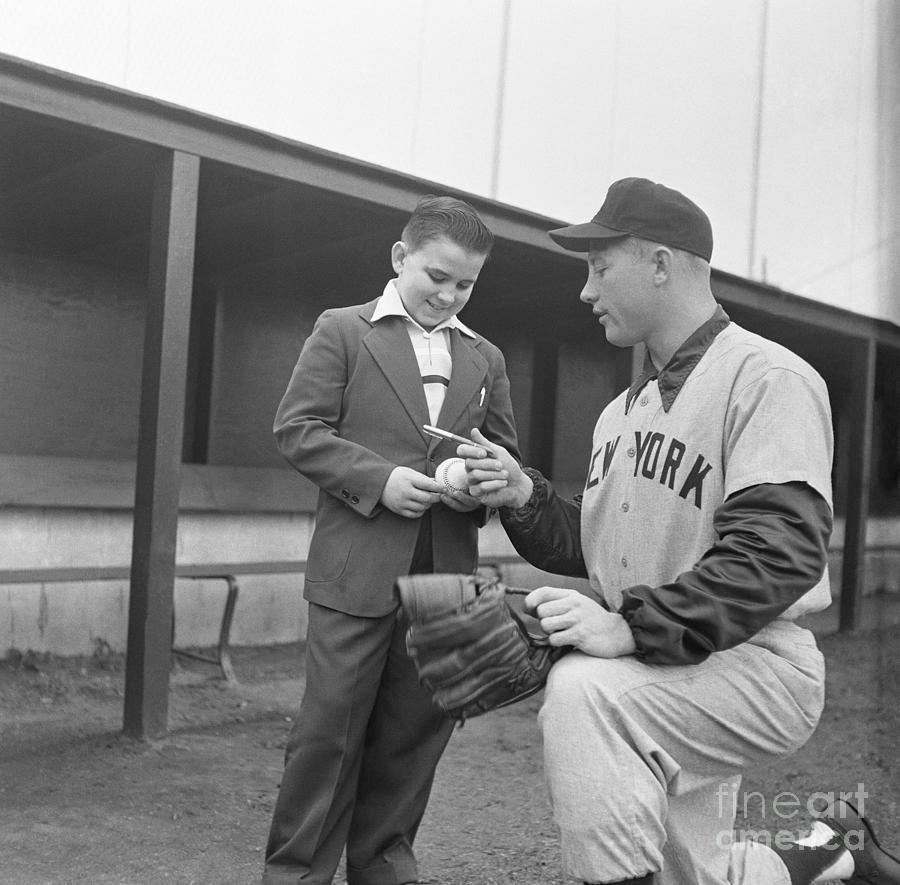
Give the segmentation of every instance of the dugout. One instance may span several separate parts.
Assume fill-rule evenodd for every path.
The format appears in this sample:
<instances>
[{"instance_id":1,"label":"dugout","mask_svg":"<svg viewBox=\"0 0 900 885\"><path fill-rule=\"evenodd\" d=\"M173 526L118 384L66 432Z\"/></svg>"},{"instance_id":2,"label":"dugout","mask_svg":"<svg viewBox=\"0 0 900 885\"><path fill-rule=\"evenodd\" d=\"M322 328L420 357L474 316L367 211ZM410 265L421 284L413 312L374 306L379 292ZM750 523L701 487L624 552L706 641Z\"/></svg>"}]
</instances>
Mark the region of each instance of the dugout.
<instances>
[{"instance_id":1,"label":"dugout","mask_svg":"<svg viewBox=\"0 0 900 885\"><path fill-rule=\"evenodd\" d=\"M575 491L583 476L595 414L630 379L635 355L608 346L578 296L584 277L582 260L553 246L544 232L562 222L9 57L0 56L0 374L0 474L3 569L130 565L130 579L6 584L0 589L0 655L13 646L78 654L98 642L128 644L125 731L147 737L165 730L171 612L178 611L176 641L202 646L211 636L203 612L221 605L221 586L175 578L174 563L305 560L315 490L283 464L271 441L271 421L301 344L322 308L373 298L390 274L389 249L419 195L430 192L454 193L476 204L499 239L463 318L502 347L507 357L517 418L526 459ZM897 589L900 578L900 454L897 409L900 391L900 328L714 270L713 288L734 319L795 349L822 372L831 390L836 430L835 488L839 523L834 542L835 585L841 587L841 625L857 626L863 589ZM297 574L247 577L232 638L248 644L294 640L304 629ZM484 557L505 557L512 551L496 523L482 534Z\"/></svg>"}]
</instances>

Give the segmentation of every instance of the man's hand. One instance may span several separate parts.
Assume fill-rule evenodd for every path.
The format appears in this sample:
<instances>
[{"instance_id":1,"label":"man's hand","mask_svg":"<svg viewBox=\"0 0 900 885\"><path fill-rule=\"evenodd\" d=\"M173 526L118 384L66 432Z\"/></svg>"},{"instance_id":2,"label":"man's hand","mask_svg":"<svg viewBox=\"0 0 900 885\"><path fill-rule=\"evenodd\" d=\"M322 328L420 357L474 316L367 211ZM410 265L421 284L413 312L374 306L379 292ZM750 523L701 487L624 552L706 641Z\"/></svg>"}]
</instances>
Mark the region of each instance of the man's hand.
<instances>
[{"instance_id":1,"label":"man's hand","mask_svg":"<svg viewBox=\"0 0 900 885\"><path fill-rule=\"evenodd\" d=\"M533 488L532 480L521 469L518 463L502 446L488 440L477 429L473 429L470 434L474 442L470 445L460 445L457 449L458 456L465 459L470 494L486 506L519 508L529 501ZM493 456L488 457L485 448L478 445L488 446Z\"/></svg>"},{"instance_id":2,"label":"man's hand","mask_svg":"<svg viewBox=\"0 0 900 885\"><path fill-rule=\"evenodd\" d=\"M534 590L526 596L525 603L528 608L535 610L544 631L550 634L550 644L554 646L570 645L587 654L602 658L613 658L633 654L636 648L631 630L622 616L608 611L593 599L573 589L545 586Z\"/></svg>"},{"instance_id":3,"label":"man's hand","mask_svg":"<svg viewBox=\"0 0 900 885\"><path fill-rule=\"evenodd\" d=\"M397 466L391 473L381 494L380 501L386 508L403 517L410 518L419 518L435 503L440 500L443 487L439 482L409 467Z\"/></svg>"}]
</instances>

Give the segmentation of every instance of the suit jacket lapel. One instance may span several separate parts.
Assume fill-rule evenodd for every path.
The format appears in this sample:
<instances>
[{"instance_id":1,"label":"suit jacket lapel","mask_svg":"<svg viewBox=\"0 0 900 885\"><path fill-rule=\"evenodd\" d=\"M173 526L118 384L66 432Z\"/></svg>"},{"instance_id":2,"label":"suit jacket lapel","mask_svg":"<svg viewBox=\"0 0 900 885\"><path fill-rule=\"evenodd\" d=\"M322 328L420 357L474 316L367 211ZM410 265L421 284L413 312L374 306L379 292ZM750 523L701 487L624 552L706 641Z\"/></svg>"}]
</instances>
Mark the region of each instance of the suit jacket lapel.
<instances>
[{"instance_id":1,"label":"suit jacket lapel","mask_svg":"<svg viewBox=\"0 0 900 885\"><path fill-rule=\"evenodd\" d=\"M398 317L386 317L373 326L362 340L422 436L427 440L431 439L421 429L423 424L430 423L427 403L419 369L404 321ZM371 311L360 314L367 321L371 322Z\"/></svg>"}]
</instances>

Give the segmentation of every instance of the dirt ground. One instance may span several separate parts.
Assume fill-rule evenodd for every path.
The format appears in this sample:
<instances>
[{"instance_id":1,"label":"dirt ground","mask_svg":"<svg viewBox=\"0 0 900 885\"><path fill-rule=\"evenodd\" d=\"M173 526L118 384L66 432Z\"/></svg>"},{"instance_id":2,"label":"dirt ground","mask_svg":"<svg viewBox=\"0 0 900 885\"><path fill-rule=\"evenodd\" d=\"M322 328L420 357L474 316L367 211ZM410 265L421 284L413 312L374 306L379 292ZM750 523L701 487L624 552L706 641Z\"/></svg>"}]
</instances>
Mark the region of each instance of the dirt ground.
<instances>
[{"instance_id":1,"label":"dirt ground","mask_svg":"<svg viewBox=\"0 0 900 885\"><path fill-rule=\"evenodd\" d=\"M152 885L170 883L209 885L248 885L259 881L267 827L281 771L283 746L303 687L301 646L235 650L238 685L227 685L207 665L175 663L172 674L169 737L153 742L136 742L120 736L124 679L122 659L100 648L92 659L19 658L0 663L0 884L5 885ZM823 721L808 747L776 767L749 774L739 806L738 830L759 832L800 831L809 818L805 804L814 792L867 790L866 808L885 844L900 847L900 632L897 596L866 599L867 628L853 636L833 634L833 612L814 624L829 664L828 700ZM422 881L434 885L561 885L564 881L541 772L540 741L534 720L540 698L470 721L456 733L440 766L432 799L417 842Z\"/></svg>"}]
</instances>

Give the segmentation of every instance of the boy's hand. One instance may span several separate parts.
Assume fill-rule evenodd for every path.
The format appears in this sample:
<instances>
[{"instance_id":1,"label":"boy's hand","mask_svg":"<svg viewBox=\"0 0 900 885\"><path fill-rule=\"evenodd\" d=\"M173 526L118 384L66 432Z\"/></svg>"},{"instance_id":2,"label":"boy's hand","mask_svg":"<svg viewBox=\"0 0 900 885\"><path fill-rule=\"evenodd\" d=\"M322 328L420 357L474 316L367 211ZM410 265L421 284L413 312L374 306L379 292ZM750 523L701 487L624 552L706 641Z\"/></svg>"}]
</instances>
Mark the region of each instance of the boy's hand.
<instances>
[{"instance_id":1,"label":"boy's hand","mask_svg":"<svg viewBox=\"0 0 900 885\"><path fill-rule=\"evenodd\" d=\"M483 504L490 507L507 507L518 508L524 506L531 496L533 488L532 480L523 472L515 459L501 446L487 439L476 428L471 431L473 441L472 445L460 445L457 449L458 456L465 459L470 495L474 496ZM493 457L487 457L484 448L479 447L479 442L489 447Z\"/></svg>"},{"instance_id":2,"label":"boy's hand","mask_svg":"<svg viewBox=\"0 0 900 885\"><path fill-rule=\"evenodd\" d=\"M444 490L443 485L435 480L409 467L397 466L390 475L380 497L380 502L391 511L406 518L420 518L428 508L441 499L441 494Z\"/></svg>"},{"instance_id":3,"label":"boy's hand","mask_svg":"<svg viewBox=\"0 0 900 885\"><path fill-rule=\"evenodd\" d=\"M441 501L444 505L453 510L459 512L469 512L474 510L481 506L481 501L465 493L461 493L449 494L445 492L441 497Z\"/></svg>"}]
</instances>

